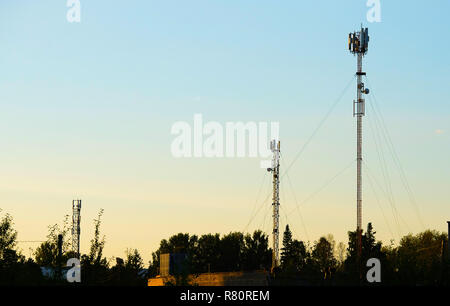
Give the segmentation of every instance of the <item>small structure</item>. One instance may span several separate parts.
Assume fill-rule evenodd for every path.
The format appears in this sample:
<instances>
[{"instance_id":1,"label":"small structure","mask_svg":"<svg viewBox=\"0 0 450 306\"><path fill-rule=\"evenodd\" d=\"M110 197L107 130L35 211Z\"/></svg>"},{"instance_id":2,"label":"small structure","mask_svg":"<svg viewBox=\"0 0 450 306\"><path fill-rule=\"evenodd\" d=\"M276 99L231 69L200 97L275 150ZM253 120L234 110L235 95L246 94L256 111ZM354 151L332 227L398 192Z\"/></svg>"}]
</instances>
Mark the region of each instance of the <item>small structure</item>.
<instances>
[{"instance_id":1,"label":"small structure","mask_svg":"<svg viewBox=\"0 0 450 306\"><path fill-rule=\"evenodd\" d=\"M164 277L168 277L170 275L178 275L184 273L188 274L187 267L187 254L183 253L175 253L171 254L167 253L160 255L160 275Z\"/></svg>"},{"instance_id":2,"label":"small structure","mask_svg":"<svg viewBox=\"0 0 450 306\"><path fill-rule=\"evenodd\" d=\"M196 286L267 286L269 283L270 273L264 270L252 271L222 272L211 273L191 274L188 269L187 254L183 253L175 253L171 254L167 253L165 254L160 254L160 274L153 278L148 279L148 286L163 286L167 284L177 284L177 277L182 276L189 285Z\"/></svg>"},{"instance_id":3,"label":"small structure","mask_svg":"<svg viewBox=\"0 0 450 306\"><path fill-rule=\"evenodd\" d=\"M257 271L251 271L247 272L243 271L233 272L224 272L193 274L188 275L188 283L193 286L269 286L270 275L268 271L259 270ZM164 277L159 275L154 278L150 278L148 281L148 286L163 286L167 283L175 284L175 277L171 275Z\"/></svg>"}]
</instances>

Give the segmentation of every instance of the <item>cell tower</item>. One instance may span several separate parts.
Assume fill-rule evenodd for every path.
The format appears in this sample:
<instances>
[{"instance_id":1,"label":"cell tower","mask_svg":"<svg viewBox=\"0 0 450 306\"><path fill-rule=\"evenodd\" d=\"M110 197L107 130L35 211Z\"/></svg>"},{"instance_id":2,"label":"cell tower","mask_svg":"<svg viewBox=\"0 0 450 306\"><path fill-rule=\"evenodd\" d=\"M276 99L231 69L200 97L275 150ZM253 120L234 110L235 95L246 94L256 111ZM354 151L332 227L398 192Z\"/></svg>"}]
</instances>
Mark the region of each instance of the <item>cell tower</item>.
<instances>
[{"instance_id":1,"label":"cell tower","mask_svg":"<svg viewBox=\"0 0 450 306\"><path fill-rule=\"evenodd\" d=\"M361 171L362 161L362 118L365 114L365 102L363 95L369 93L369 89L365 88L362 78L366 73L362 71L362 60L368 49L369 36L368 33L368 28L361 28L360 32L349 33L348 45L349 51L353 54L357 56L357 70L356 74L357 78L357 100L353 102L353 116L357 118L357 246L358 258L360 258L362 250L362 197L362 175Z\"/></svg>"},{"instance_id":2,"label":"cell tower","mask_svg":"<svg viewBox=\"0 0 450 306\"><path fill-rule=\"evenodd\" d=\"M73 200L72 204L73 208L72 229L72 251L75 252L77 257L79 258L80 254L80 234L81 230L80 226L81 216L80 214L81 210L81 200Z\"/></svg>"},{"instance_id":3,"label":"cell tower","mask_svg":"<svg viewBox=\"0 0 450 306\"><path fill-rule=\"evenodd\" d=\"M272 271L278 266L279 262L279 204L279 170L280 162L279 164L280 154L280 141L272 140L270 144L271 151L273 152L272 167L266 170L273 172L273 196L272 200L273 212L273 237L272 260L272 265L271 269Z\"/></svg>"}]
</instances>

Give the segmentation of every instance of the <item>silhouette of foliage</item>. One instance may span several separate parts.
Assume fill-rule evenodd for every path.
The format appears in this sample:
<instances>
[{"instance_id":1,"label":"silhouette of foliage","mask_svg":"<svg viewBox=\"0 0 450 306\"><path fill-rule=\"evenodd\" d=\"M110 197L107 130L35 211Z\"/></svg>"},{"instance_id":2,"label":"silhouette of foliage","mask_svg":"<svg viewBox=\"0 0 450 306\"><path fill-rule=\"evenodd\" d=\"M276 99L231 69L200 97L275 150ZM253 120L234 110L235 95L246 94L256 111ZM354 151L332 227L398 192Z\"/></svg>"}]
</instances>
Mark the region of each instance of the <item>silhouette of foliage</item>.
<instances>
[{"instance_id":1,"label":"silhouette of foliage","mask_svg":"<svg viewBox=\"0 0 450 306\"><path fill-rule=\"evenodd\" d=\"M347 249L343 243L336 244L332 235L323 236L313 243L296 240L288 224L284 232L281 250L280 266L272 276L273 284L299 285L371 285L364 281L365 263L370 258L380 259L382 272L382 285L424 285L433 286L450 284L450 261L447 249L448 239L446 234L431 230L404 236L396 246L392 241L388 246L376 240L376 233L372 224L368 223L366 231L362 233L362 253L359 261L356 246L357 236L355 231L349 231ZM252 271L262 269L270 271L272 251L269 247L269 237L260 230L250 233L231 232L222 236L218 234L191 235L187 233L179 233L161 241L158 249L152 253L152 258L146 270L142 257L137 249L126 249L124 260L116 257L114 266L110 267L110 263L103 255L106 239L101 233L102 208L94 222L94 235L90 242L89 253L81 255L82 285L93 285L146 286L148 277L159 275L160 255L168 253L177 254L183 259L173 271L173 277L165 285L189 285L190 275L209 272ZM77 256L70 249L68 216L65 217L61 226L56 224L49 227L49 233L46 241L39 246L34 254L35 260L26 257L16 250L17 232L13 227L12 217L6 213L0 220L0 285L81 285L68 283L59 269L68 259ZM57 239L59 234L63 236L63 257L58 261ZM44 268L53 272L50 278L43 275Z\"/></svg>"}]
</instances>

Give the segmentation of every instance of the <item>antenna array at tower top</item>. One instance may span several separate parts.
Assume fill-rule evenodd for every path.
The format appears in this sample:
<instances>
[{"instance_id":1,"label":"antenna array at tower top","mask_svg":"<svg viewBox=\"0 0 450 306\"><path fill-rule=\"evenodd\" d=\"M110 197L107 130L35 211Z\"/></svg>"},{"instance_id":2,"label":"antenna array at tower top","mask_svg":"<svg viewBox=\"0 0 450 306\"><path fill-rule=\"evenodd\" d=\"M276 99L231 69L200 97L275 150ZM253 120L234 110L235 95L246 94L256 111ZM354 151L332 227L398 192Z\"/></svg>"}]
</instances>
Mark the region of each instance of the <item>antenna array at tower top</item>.
<instances>
[{"instance_id":1,"label":"antenna array at tower top","mask_svg":"<svg viewBox=\"0 0 450 306\"><path fill-rule=\"evenodd\" d=\"M360 53L365 54L367 53L368 49L369 36L368 32L368 28L361 28L361 31L357 32L354 32L349 34L348 43L348 47L350 52L354 54Z\"/></svg>"}]
</instances>

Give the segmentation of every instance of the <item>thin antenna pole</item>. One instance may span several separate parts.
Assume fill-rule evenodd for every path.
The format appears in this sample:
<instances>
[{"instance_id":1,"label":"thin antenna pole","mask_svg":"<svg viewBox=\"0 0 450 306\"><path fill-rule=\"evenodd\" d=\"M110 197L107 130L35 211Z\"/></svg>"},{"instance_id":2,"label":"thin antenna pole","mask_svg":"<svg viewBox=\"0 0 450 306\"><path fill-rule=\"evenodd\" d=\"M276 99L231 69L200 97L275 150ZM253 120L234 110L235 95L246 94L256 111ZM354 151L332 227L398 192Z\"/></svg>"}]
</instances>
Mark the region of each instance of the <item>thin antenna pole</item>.
<instances>
[{"instance_id":1,"label":"thin antenna pole","mask_svg":"<svg viewBox=\"0 0 450 306\"><path fill-rule=\"evenodd\" d=\"M76 255L79 260L80 257L80 237L81 229L80 225L81 219L81 200L73 200L72 205L73 210L72 229L72 250Z\"/></svg>"},{"instance_id":2,"label":"thin antenna pole","mask_svg":"<svg viewBox=\"0 0 450 306\"><path fill-rule=\"evenodd\" d=\"M358 52L357 57L357 105L362 109L358 110L356 115L357 117L357 233L358 237L357 239L358 257L360 257L362 252L362 118L364 115L364 99L362 98L362 94L361 89L364 85L362 82L362 60L363 54Z\"/></svg>"},{"instance_id":3,"label":"thin antenna pole","mask_svg":"<svg viewBox=\"0 0 450 306\"><path fill-rule=\"evenodd\" d=\"M275 268L279 265L279 204L279 182L280 178L279 173L280 162L279 164L280 154L280 141L272 140L271 145L271 151L273 152L272 167L267 170L271 171L273 175L273 195L272 199L273 213L273 234L272 263L271 271L273 272Z\"/></svg>"}]
</instances>

